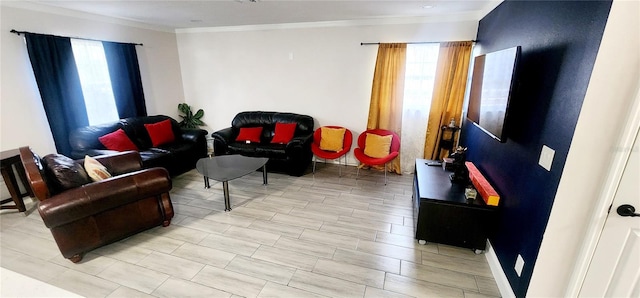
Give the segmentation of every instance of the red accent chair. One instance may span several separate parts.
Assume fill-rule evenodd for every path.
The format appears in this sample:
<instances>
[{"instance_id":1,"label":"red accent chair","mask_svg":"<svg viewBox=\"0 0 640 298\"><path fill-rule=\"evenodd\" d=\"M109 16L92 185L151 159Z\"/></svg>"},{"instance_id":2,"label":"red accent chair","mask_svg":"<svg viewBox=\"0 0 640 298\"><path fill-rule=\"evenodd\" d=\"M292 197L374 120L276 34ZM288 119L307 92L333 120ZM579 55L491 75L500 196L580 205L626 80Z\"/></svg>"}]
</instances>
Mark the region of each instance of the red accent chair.
<instances>
[{"instance_id":1,"label":"red accent chair","mask_svg":"<svg viewBox=\"0 0 640 298\"><path fill-rule=\"evenodd\" d=\"M340 161L341 157L345 156L345 167L347 163L346 155L350 150L352 145L353 139L352 134L350 130L340 126L323 126L329 128L340 129L344 128L345 132L343 140L343 149L336 152L332 151L328 151L320 149L321 135L321 129L322 127L315 130L313 138L313 142L311 146L312 151L314 155L313 166L313 172L315 175L316 162L318 157L327 160L327 159L331 160L338 159L339 165L341 165ZM339 167L339 175L341 178L341 167Z\"/></svg>"},{"instance_id":2,"label":"red accent chair","mask_svg":"<svg viewBox=\"0 0 640 298\"><path fill-rule=\"evenodd\" d=\"M372 130L367 130L360 134L358 138L358 148L355 148L354 151L355 158L363 164L371 166L380 165L384 165L385 185L387 184L387 163L391 161L398 156L400 147L400 139L398 135L394 132L388 130L378 129L370 129ZM368 156L364 153L365 149L366 137L368 133L371 134L376 134L382 136L393 135L393 136L389 152L389 155L381 158L376 158ZM357 174L358 178L360 167L358 167Z\"/></svg>"}]
</instances>

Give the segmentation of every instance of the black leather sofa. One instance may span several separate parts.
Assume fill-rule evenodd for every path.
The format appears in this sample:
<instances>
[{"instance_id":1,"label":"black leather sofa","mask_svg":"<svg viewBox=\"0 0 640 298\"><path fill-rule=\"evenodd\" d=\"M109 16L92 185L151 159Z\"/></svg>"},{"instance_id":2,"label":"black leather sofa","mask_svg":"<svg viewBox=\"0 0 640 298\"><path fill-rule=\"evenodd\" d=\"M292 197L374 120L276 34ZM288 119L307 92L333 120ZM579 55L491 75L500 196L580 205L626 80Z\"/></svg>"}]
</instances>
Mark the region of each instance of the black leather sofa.
<instances>
[{"instance_id":1,"label":"black leather sofa","mask_svg":"<svg viewBox=\"0 0 640 298\"><path fill-rule=\"evenodd\" d=\"M122 128L126 134L137 147L142 160L143 168L165 167L172 177L195 168L197 160L207 155L207 148L206 139L207 131L199 129L181 129L177 121L168 116L157 115L151 116L126 118L115 122L99 125L82 127L74 130L70 133L69 141L72 148L71 158L78 159L82 158L86 155L95 156L115 153L115 151L109 150L100 142L98 138ZM175 138L174 142L154 147L144 124L153 124L170 118L173 134Z\"/></svg>"},{"instance_id":2,"label":"black leather sofa","mask_svg":"<svg viewBox=\"0 0 640 298\"><path fill-rule=\"evenodd\" d=\"M313 134L314 120L311 116L289 113L254 111L238 113L233 119L230 127L217 131L212 134L214 141L214 150L216 155L237 154L254 157L268 157L267 170L273 172L284 172L293 176L302 176L308 168L312 159L311 143L313 142ZM275 132L276 123L297 123L293 139L286 144L275 144L271 142ZM235 141L242 127L257 127L263 127L259 143L254 142L250 143Z\"/></svg>"}]
</instances>

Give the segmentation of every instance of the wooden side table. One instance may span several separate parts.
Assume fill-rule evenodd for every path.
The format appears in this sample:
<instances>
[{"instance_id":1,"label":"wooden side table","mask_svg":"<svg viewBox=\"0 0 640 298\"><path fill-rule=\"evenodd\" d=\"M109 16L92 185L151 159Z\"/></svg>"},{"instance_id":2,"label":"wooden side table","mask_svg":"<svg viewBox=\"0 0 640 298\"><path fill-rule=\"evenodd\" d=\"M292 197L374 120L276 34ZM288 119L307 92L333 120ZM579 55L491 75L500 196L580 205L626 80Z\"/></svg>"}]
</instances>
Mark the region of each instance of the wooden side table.
<instances>
[{"instance_id":1,"label":"wooden side table","mask_svg":"<svg viewBox=\"0 0 640 298\"><path fill-rule=\"evenodd\" d=\"M25 212L26 208L24 204L23 197L28 196L34 197L28 182L20 157L19 150L17 149L8 150L0 152L0 169L5 183L11 195L11 198L5 199L0 201L0 209L18 209L19 212ZM23 184L26 190L26 193L21 193L16 177L15 173L17 173ZM12 201L16 204L5 206L3 205Z\"/></svg>"}]
</instances>

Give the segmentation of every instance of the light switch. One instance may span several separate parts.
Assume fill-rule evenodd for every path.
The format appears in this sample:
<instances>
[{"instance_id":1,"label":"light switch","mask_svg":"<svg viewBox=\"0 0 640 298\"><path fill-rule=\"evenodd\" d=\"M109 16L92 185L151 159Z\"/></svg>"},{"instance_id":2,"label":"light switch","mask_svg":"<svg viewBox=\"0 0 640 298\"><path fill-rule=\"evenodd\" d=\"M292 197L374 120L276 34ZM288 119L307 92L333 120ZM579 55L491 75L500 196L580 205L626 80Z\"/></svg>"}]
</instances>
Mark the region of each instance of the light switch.
<instances>
[{"instance_id":1,"label":"light switch","mask_svg":"<svg viewBox=\"0 0 640 298\"><path fill-rule=\"evenodd\" d=\"M546 169L548 171L550 171L555 153L555 151L547 146L543 145L541 153L539 160L539 165Z\"/></svg>"}]
</instances>

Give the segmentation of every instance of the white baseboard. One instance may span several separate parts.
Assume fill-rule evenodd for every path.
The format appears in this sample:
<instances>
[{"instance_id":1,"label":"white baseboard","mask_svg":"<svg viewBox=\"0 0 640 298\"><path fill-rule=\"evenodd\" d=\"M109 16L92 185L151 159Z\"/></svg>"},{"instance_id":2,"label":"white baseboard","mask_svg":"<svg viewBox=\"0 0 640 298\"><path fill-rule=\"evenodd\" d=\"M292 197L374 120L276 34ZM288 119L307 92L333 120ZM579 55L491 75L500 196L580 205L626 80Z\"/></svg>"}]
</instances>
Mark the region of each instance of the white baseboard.
<instances>
[{"instance_id":1,"label":"white baseboard","mask_svg":"<svg viewBox=\"0 0 640 298\"><path fill-rule=\"evenodd\" d=\"M516 297L501 266L496 254L491 245L490 241L487 239L487 248L485 252L485 256L487 260L497 285L502 297L507 298L514 298Z\"/></svg>"}]
</instances>

